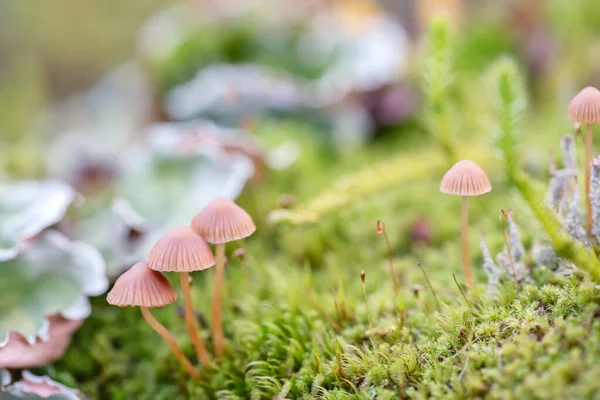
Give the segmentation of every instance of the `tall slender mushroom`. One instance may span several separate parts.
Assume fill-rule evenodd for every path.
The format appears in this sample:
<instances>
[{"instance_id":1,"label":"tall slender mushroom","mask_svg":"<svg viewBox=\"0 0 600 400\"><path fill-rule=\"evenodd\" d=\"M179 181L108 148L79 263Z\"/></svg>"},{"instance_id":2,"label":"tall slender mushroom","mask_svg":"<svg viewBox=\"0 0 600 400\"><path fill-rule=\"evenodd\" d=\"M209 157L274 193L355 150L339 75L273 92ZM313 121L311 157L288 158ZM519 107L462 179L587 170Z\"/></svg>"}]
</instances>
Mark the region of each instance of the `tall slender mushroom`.
<instances>
[{"instance_id":1,"label":"tall slender mushroom","mask_svg":"<svg viewBox=\"0 0 600 400\"><path fill-rule=\"evenodd\" d=\"M150 308L161 307L174 303L176 299L177 295L165 277L159 272L151 270L145 262L139 262L132 267L118 278L113 287L107 296L107 303L121 307L128 306L139 306L143 316L147 322L168 344L174 354L189 374L196 378L201 378L200 373L195 369L190 361L182 352L177 344L175 339L171 334L151 313Z\"/></svg>"},{"instance_id":2,"label":"tall slender mushroom","mask_svg":"<svg viewBox=\"0 0 600 400\"><path fill-rule=\"evenodd\" d=\"M587 128L585 141L586 145L585 158L585 181L586 203L587 227L590 232L593 226L593 220L592 207L590 195L591 168L593 147L592 124L600 124L600 91L593 87L586 87L579 92L571 101L568 108L568 117L570 121L576 124L586 124Z\"/></svg>"},{"instance_id":3,"label":"tall slender mushroom","mask_svg":"<svg viewBox=\"0 0 600 400\"><path fill-rule=\"evenodd\" d=\"M207 350L198 334L194 312L190 284L190 272L207 269L215 264L215 258L208 242L188 227L182 225L172 229L159 239L150 252L148 259L148 265L152 270L164 272L176 272L180 273L181 286L184 299L184 304L186 327L194 345L198 358L204 366L208 366L210 362L210 357Z\"/></svg>"},{"instance_id":4,"label":"tall slender mushroom","mask_svg":"<svg viewBox=\"0 0 600 400\"><path fill-rule=\"evenodd\" d=\"M209 242L216 244L216 271L212 304L213 337L217 356L222 355L224 343L221 314L221 301L224 278L225 250L225 243L245 238L255 232L256 226L248 213L228 198L216 198L194 217L192 224L192 229Z\"/></svg>"},{"instance_id":5,"label":"tall slender mushroom","mask_svg":"<svg viewBox=\"0 0 600 400\"><path fill-rule=\"evenodd\" d=\"M439 190L443 193L460 196L462 197L461 235L462 237L462 255L465 278L468 286L472 287L474 283L470 262L468 236L468 200L470 196L477 196L491 191L491 185L488 176L478 165L471 161L467 160L463 160L456 163L443 177Z\"/></svg>"}]
</instances>

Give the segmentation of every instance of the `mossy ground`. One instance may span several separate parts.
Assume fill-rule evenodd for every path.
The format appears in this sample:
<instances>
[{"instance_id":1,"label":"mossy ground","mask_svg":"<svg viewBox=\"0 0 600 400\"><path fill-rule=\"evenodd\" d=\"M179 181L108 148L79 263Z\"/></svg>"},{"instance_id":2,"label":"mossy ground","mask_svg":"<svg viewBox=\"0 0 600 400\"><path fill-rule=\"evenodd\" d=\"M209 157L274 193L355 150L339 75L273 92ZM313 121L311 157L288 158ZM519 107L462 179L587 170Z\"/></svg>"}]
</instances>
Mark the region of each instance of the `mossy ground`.
<instances>
[{"instance_id":1,"label":"mossy ground","mask_svg":"<svg viewBox=\"0 0 600 400\"><path fill-rule=\"evenodd\" d=\"M159 336L146 325L137 309L111 307L102 296L93 301L93 314L77 333L65 358L45 371L64 383L80 388L90 399L218 399L324 398L328 399L461 398L485 397L498 399L593 398L600 392L600 365L600 290L583 275L561 276L540 267L534 270L535 283L518 289L509 281L504 281L498 301L487 297L478 241L485 230L493 255L503 247L498 210L513 207L526 246L543 236L495 167L489 167L494 191L472 201L470 243L478 285L468 293L468 305L452 279L453 272L462 281L459 235L459 199L438 193L439 173L432 170L427 178L379 193L322 217L317 223L304 226L267 224L267 216L281 194L292 193L302 201L331 186L335 179L400 152L411 153L432 145L426 134L406 132L382 138L360 151L336 152L323 158L324 148L302 139L304 154L291 170L273 172L260 187L250 187L239 201L256 217L258 233L243 242L232 244L227 251L243 246L248 258L228 263L224 322L228 345L227 355L212 370L204 370L205 380L195 381L186 375ZM194 353L178 310L179 304L155 311L155 315L173 332L190 358ZM194 301L204 319L210 318L211 285L214 270L193 274ZM387 267L385 240L375 232L377 219L385 221L394 252L394 264L401 283L400 293L396 295ZM428 246L414 245L409 234L410 223L421 217L428 221L433 232ZM305 126L278 124L265 128L306 139ZM442 304L439 313L416 261L422 261ZM366 284L373 329L369 327L359 273L366 271ZM414 284L423 288L418 297L411 292ZM209 328L202 333L210 345Z\"/></svg>"},{"instance_id":2,"label":"mossy ground","mask_svg":"<svg viewBox=\"0 0 600 400\"><path fill-rule=\"evenodd\" d=\"M239 202L256 218L258 233L228 248L244 247L248 258L228 263L224 322L228 345L227 354L197 382L186 375L159 336L146 325L137 309L110 307L103 296L93 300L93 313L76 335L63 360L39 371L80 390L91 399L299 399L487 398L500 399L598 398L600 391L600 291L583 272L565 278L539 266L533 271L534 283L518 288L509 280L503 280L498 300L487 297L479 241L485 231L493 255L503 247L498 210L512 208L526 248L545 237L528 208L505 180L505 167L493 160L492 133L495 129L486 109L492 95L478 77L500 53L515 51L510 43L500 43L505 28L496 33L466 43L455 58L456 74L450 74L444 39L428 68L429 86L420 85L428 99L419 123L390 134L359 150L333 151L310 124L259 123L257 136L270 142L293 138L301 143L302 157L291 169L271 173L260 186L249 185ZM453 272L462 281L459 223L460 199L440 194L437 187L445 168L451 167L448 149L458 158L473 158L489 172L494 191L471 201L471 255L477 282L465 302L453 280ZM549 85L548 93L538 94L535 109L526 115L524 157L518 163L536 178L546 179L547 149L557 152L560 135L570 129L565 117L566 100L557 85ZM307 225L269 224L267 215L277 207L280 194L294 194L299 204L324 205L307 201L325 190L327 200L341 196L344 207L322 207L315 222ZM568 40L574 80L589 78L576 55L594 53L582 44L587 36L573 27L599 26L583 20L600 14L589 11L592 2L580 2L581 16L569 19L557 8L563 34ZM191 359L194 353L179 312L179 304L155 311L155 316L170 329ZM209 319L213 270L194 274L194 303L203 319ZM387 265L385 240L375 232L377 219L385 221L392 245L396 272L402 284L396 295ZM370 165L396 158L392 168L373 174L357 174L350 191L332 183ZM411 240L410 225L419 218L429 222L432 234L428 246L417 245ZM417 265L417 260L424 264L442 305L439 311ZM364 270L373 329L369 326L359 271ZM202 333L211 348L208 320ZM412 292L414 284L423 288L417 298ZM566 9L577 2L555 2ZM372 183L383 174L385 185ZM356 177L365 178L363 191ZM19 161L39 158L16 157ZM177 288L177 278L169 276Z\"/></svg>"}]
</instances>

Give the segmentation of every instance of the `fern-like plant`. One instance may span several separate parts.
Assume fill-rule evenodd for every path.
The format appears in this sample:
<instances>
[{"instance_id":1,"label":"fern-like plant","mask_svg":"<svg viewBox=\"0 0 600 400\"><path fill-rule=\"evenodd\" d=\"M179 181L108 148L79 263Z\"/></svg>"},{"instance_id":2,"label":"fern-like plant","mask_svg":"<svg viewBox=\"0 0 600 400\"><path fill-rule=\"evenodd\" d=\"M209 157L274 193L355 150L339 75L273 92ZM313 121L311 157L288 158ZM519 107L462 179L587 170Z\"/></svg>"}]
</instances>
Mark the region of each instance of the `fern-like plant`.
<instances>
[{"instance_id":1,"label":"fern-like plant","mask_svg":"<svg viewBox=\"0 0 600 400\"><path fill-rule=\"evenodd\" d=\"M450 160L455 160L455 147L453 140L455 130L454 115L451 106L451 92L455 79L453 71L454 37L449 21L442 16L437 16L430 23L424 42L424 56L420 79L424 97L422 120L426 128L438 142Z\"/></svg>"},{"instance_id":2,"label":"fern-like plant","mask_svg":"<svg viewBox=\"0 0 600 400\"><path fill-rule=\"evenodd\" d=\"M527 103L523 82L518 67L512 59L504 57L497 61L491 69L489 76L492 84L494 100L493 114L495 145L503 162L508 181L519 193L528 205L537 220L548 237L557 255L561 258L572 261L579 268L589 273L595 281L600 282L600 263L595 254L585 248L583 244L570 237L563 227L558 215L544 203L544 191L540 184L527 175L520 167L519 137L521 133L522 119Z\"/></svg>"}]
</instances>

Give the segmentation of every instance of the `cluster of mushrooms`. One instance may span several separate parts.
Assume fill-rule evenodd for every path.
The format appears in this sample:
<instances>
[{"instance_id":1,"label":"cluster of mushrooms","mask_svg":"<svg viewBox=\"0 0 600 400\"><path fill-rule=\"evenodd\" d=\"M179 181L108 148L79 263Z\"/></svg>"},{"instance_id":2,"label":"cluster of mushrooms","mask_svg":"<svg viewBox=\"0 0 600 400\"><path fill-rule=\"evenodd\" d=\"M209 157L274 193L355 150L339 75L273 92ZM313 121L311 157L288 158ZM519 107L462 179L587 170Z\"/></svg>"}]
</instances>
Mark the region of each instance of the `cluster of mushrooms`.
<instances>
[{"instance_id":1,"label":"cluster of mushrooms","mask_svg":"<svg viewBox=\"0 0 600 400\"><path fill-rule=\"evenodd\" d=\"M167 343L186 371L195 378L200 378L200 374L190 361L182 352L171 333L152 315L149 308L162 307L176 302L177 294L162 272L179 272L184 303L186 328L194 345L198 358L204 367L210 365L211 359L208 351L198 333L193 307L190 284L190 272L201 271L216 265L216 270L212 303L212 321L214 349L217 357L223 355L224 339L221 316L221 295L224 281L225 249L226 243L245 238L254 233L256 229L254 222L247 212L227 198L217 198L210 203L194 217L190 227L184 225L175 227L165 234L152 248L146 262L137 263L117 279L112 289L107 296L108 303L118 306L137 306L148 323ZM216 258L209 244L216 244Z\"/></svg>"},{"instance_id":2,"label":"cluster of mushrooms","mask_svg":"<svg viewBox=\"0 0 600 400\"><path fill-rule=\"evenodd\" d=\"M137 263L119 278L107 297L108 303L119 306L139 306L144 317L151 327L160 334L187 371L194 377L200 377L199 373L181 351L173 337L164 326L154 318L149 309L174 303L177 295L162 272L180 272L182 294L184 298L186 327L194 345L198 358L205 367L211 362L209 353L198 334L192 302L189 273L206 269L216 264L216 271L212 304L212 322L214 347L217 358L223 354L224 340L221 318L221 294L224 280L225 244L251 235L256 229L253 219L230 199L220 198L213 201L194 217L191 226L179 226L172 229L155 244L146 262ZM467 286L472 287L474 283L469 254L468 229L468 213L469 197L481 195L491 191L491 184L485 171L472 161L460 160L443 177L440 187L440 192L462 197L461 230L463 267ZM590 188L592 153L592 124L600 124L600 91L592 87L586 87L574 97L569 106L568 116L578 132L581 124L586 125L585 182L587 217L587 228L591 229L593 222L591 207ZM208 243L216 244L216 258L213 253Z\"/></svg>"}]
</instances>

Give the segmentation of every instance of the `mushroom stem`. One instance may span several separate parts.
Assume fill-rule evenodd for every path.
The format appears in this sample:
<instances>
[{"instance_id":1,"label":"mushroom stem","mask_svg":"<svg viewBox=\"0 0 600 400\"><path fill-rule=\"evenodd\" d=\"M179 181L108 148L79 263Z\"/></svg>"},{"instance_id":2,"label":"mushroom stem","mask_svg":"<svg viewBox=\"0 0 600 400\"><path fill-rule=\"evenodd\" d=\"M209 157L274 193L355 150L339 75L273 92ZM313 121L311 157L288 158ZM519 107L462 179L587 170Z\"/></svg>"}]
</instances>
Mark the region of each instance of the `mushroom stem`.
<instances>
[{"instance_id":1,"label":"mushroom stem","mask_svg":"<svg viewBox=\"0 0 600 400\"><path fill-rule=\"evenodd\" d=\"M198 358L205 367L210 364L210 357L207 350L198 334L198 330L196 324L191 293L189 272L181 272L180 274L181 286L184 300L184 304L186 328L193 342L196 352Z\"/></svg>"},{"instance_id":2,"label":"mushroom stem","mask_svg":"<svg viewBox=\"0 0 600 400\"><path fill-rule=\"evenodd\" d=\"M147 322L167 343L176 357L180 361L182 365L191 376L200 380L201 375L193 366L189 359L184 355L177 344L175 339L165 327L157 320L154 317L148 308L144 307L140 307L142 314Z\"/></svg>"},{"instance_id":3,"label":"mushroom stem","mask_svg":"<svg viewBox=\"0 0 600 400\"><path fill-rule=\"evenodd\" d=\"M462 199L461 227L462 245L462 251L463 265L466 283L469 288L473 286L474 284L470 262L469 252L468 233L468 218L469 211L468 200L468 196L463 196Z\"/></svg>"},{"instance_id":4,"label":"mushroom stem","mask_svg":"<svg viewBox=\"0 0 600 400\"><path fill-rule=\"evenodd\" d=\"M216 246L216 272L214 284L214 289L212 303L212 313L213 337L216 355L221 356L223 352L224 342L221 313L221 302L222 294L221 296L224 280L225 248L225 243L218 243Z\"/></svg>"},{"instance_id":5,"label":"mushroom stem","mask_svg":"<svg viewBox=\"0 0 600 400\"><path fill-rule=\"evenodd\" d=\"M591 166L592 160L593 145L592 126L591 124L587 124L586 140L585 163L585 183L586 199L587 221L587 227L589 232L591 232L593 227L593 220L592 207L590 195Z\"/></svg>"}]
</instances>

